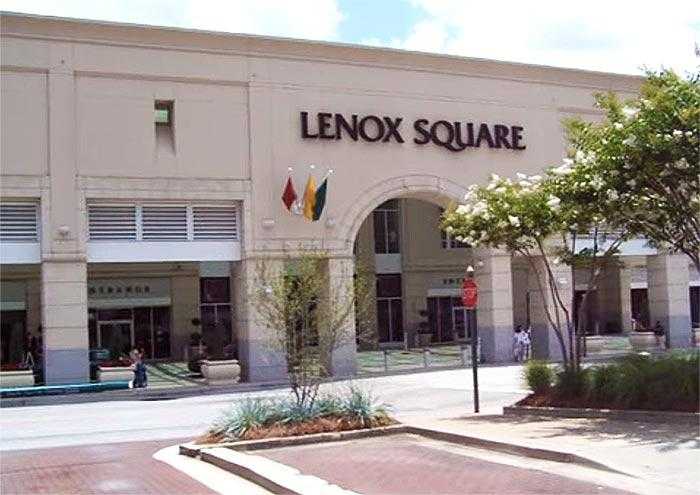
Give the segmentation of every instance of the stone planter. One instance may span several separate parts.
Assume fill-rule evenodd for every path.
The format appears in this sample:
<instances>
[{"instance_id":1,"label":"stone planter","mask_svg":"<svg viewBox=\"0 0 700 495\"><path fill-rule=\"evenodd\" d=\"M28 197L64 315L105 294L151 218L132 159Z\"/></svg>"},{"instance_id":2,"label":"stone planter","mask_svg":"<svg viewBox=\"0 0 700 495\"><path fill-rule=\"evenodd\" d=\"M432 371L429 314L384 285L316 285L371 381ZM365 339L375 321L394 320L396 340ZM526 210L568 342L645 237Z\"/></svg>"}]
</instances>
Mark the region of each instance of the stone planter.
<instances>
[{"instance_id":1,"label":"stone planter","mask_svg":"<svg viewBox=\"0 0 700 495\"><path fill-rule=\"evenodd\" d=\"M33 371L31 370L18 370L14 371L4 371L0 372L0 386L4 388L7 387L31 387L35 385Z\"/></svg>"},{"instance_id":2,"label":"stone planter","mask_svg":"<svg viewBox=\"0 0 700 495\"><path fill-rule=\"evenodd\" d=\"M700 347L700 327L693 329L693 343L695 347Z\"/></svg>"},{"instance_id":3,"label":"stone planter","mask_svg":"<svg viewBox=\"0 0 700 495\"><path fill-rule=\"evenodd\" d=\"M130 381L134 379L134 370L130 367L99 367L97 376L99 382L126 381Z\"/></svg>"},{"instance_id":4,"label":"stone planter","mask_svg":"<svg viewBox=\"0 0 700 495\"><path fill-rule=\"evenodd\" d=\"M201 372L208 385L221 385L238 383L240 379L241 368L237 360L231 359L233 360L201 360Z\"/></svg>"},{"instance_id":5,"label":"stone planter","mask_svg":"<svg viewBox=\"0 0 700 495\"><path fill-rule=\"evenodd\" d=\"M586 353L600 353L604 349L604 345L605 341L604 337L598 336L586 336Z\"/></svg>"},{"instance_id":6,"label":"stone planter","mask_svg":"<svg viewBox=\"0 0 700 495\"><path fill-rule=\"evenodd\" d=\"M629 340L632 347L633 351L637 352L644 351L650 351L657 350L658 348L656 336L653 332L646 332L634 331L629 334Z\"/></svg>"}]
</instances>

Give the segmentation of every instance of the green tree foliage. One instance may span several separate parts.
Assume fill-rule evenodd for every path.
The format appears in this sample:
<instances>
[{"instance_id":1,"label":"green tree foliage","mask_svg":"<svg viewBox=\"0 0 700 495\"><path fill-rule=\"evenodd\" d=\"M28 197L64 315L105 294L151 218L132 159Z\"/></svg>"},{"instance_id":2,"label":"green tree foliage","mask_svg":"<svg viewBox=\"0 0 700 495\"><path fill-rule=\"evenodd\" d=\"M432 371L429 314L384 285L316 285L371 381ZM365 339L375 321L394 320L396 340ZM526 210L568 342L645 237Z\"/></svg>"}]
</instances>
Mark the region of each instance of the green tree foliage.
<instances>
[{"instance_id":1,"label":"green tree foliage","mask_svg":"<svg viewBox=\"0 0 700 495\"><path fill-rule=\"evenodd\" d=\"M249 295L257 322L269 331L266 340L268 347L283 354L286 358L291 387L300 407L313 406L320 384L329 375L332 352L345 344L354 343L356 338L367 340L370 326L365 323L371 316L373 296L370 273L358 266L354 272L331 273L328 256L324 253L307 251L285 258L282 263L258 262L255 283ZM353 321L357 323L357 332Z\"/></svg>"},{"instance_id":2,"label":"green tree foliage","mask_svg":"<svg viewBox=\"0 0 700 495\"><path fill-rule=\"evenodd\" d=\"M596 100L598 106L605 112L605 117L600 123L588 123L576 118L566 123L572 149L573 169L582 168L598 186L601 198L607 201L608 212L605 216L609 224L623 227L632 234L646 237L653 246L685 253L700 270L700 176L700 73L683 78L668 69L657 73L650 72L637 97L623 102L615 94L598 94Z\"/></svg>"}]
</instances>

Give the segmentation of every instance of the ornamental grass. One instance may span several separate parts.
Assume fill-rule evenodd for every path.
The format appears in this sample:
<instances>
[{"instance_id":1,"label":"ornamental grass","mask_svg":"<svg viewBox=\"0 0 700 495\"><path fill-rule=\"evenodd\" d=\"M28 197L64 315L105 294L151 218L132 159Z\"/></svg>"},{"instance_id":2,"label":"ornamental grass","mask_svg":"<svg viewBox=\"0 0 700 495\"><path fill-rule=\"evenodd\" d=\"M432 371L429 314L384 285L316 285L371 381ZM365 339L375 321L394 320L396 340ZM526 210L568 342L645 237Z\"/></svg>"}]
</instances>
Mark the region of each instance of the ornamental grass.
<instances>
[{"instance_id":1,"label":"ornamental grass","mask_svg":"<svg viewBox=\"0 0 700 495\"><path fill-rule=\"evenodd\" d=\"M326 432L331 432L387 426L396 423L388 414L388 406L378 401L372 393L354 386L350 386L340 393L329 393L320 395L309 405L299 405L295 398L289 397L280 399L262 398L246 398L239 401L214 422L205 435L198 439L197 443L212 443L298 435Z\"/></svg>"}]
</instances>

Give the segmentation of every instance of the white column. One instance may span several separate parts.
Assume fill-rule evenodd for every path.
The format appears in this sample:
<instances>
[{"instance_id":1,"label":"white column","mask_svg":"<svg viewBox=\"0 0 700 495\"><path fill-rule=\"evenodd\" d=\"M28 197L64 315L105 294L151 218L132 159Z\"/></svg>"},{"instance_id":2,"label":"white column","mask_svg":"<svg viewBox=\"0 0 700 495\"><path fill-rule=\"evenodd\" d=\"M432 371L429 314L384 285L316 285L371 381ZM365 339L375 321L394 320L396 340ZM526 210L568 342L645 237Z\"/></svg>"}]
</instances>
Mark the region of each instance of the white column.
<instances>
[{"instance_id":1,"label":"white column","mask_svg":"<svg viewBox=\"0 0 700 495\"><path fill-rule=\"evenodd\" d=\"M81 193L76 182L78 171L77 165L75 117L75 79L73 69L73 47L69 44L57 44L52 46L49 54L51 66L47 76L48 87L48 175L49 191L42 194L42 260L41 275L42 331L45 378L47 384L86 382L89 378L87 312L87 268L84 242L81 241Z\"/></svg>"},{"instance_id":2,"label":"white column","mask_svg":"<svg viewBox=\"0 0 700 495\"><path fill-rule=\"evenodd\" d=\"M626 334L632 331L632 315L631 292L631 270L628 266L624 265L619 268L619 287L620 309L620 320L622 332Z\"/></svg>"},{"instance_id":3,"label":"white column","mask_svg":"<svg viewBox=\"0 0 700 495\"><path fill-rule=\"evenodd\" d=\"M685 255L677 254L673 255L665 254L647 257L648 289L650 320L650 326L654 326L658 320L664 328L667 346L671 348L680 348L689 347L691 343L690 303L689 294L689 264L688 259Z\"/></svg>"},{"instance_id":4,"label":"white column","mask_svg":"<svg viewBox=\"0 0 700 495\"><path fill-rule=\"evenodd\" d=\"M86 262L64 261L43 261L41 270L42 330L44 367L46 384L80 383L89 381L87 314L87 266Z\"/></svg>"},{"instance_id":5,"label":"white column","mask_svg":"<svg viewBox=\"0 0 700 495\"><path fill-rule=\"evenodd\" d=\"M512 349L513 323L513 303L511 261L510 255L502 252L490 250L480 250L474 252L475 260L481 261L483 265L475 267L475 279L478 289L477 321L479 336L481 340L481 357L486 362L504 362L513 360Z\"/></svg>"},{"instance_id":6,"label":"white column","mask_svg":"<svg viewBox=\"0 0 700 495\"><path fill-rule=\"evenodd\" d=\"M235 306L233 311L234 329L237 341L238 356L241 364L244 379L251 382L264 382L285 380L287 376L287 363L284 351L276 346L273 332L278 330L267 328L258 315L250 297L259 285L257 266L262 260L258 258L249 258L242 261L232 263L234 285L233 289L234 293ZM266 268L272 272L279 273L284 269L283 260L265 259Z\"/></svg>"},{"instance_id":7,"label":"white column","mask_svg":"<svg viewBox=\"0 0 700 495\"><path fill-rule=\"evenodd\" d=\"M357 349L355 335L355 312L351 311L342 328L334 334L330 355L327 362L328 372L333 376L353 376L356 372L356 359ZM333 310L333 302L337 303L338 309L342 310L346 307L352 296L349 292L353 291L354 259L349 258L329 258L327 262L327 277L330 302Z\"/></svg>"},{"instance_id":8,"label":"white column","mask_svg":"<svg viewBox=\"0 0 700 495\"><path fill-rule=\"evenodd\" d=\"M544 262L540 259L535 262L540 275L543 293L541 293L537 280L535 271L531 268L529 274L528 280L530 299L530 312L532 335L532 349L534 358L557 361L562 359L562 349L553 326L549 322L545 310L545 303L548 307L550 314L556 323L556 314L559 313L559 320L563 338L568 350L569 343L564 312L559 308L550 291ZM571 305L572 287L571 267L561 264L555 265L550 258L550 266L557 285L560 298L572 317Z\"/></svg>"}]
</instances>

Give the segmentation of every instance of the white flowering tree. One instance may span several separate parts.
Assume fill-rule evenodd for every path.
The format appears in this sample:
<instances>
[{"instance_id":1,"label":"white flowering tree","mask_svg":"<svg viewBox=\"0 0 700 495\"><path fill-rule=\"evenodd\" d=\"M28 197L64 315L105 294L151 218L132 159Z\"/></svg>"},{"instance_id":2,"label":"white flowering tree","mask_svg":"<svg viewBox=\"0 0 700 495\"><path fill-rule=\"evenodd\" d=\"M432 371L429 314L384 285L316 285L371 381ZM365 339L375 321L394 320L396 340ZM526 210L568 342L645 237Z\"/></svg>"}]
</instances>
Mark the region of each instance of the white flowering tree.
<instances>
[{"instance_id":1,"label":"white flowering tree","mask_svg":"<svg viewBox=\"0 0 700 495\"><path fill-rule=\"evenodd\" d=\"M574 365L572 349L574 344L572 323L568 300L563 296L558 285L551 265L553 261L546 243L547 239L566 230L565 217L560 206L561 199L549 193L542 185L542 176L527 176L518 173L518 181L493 175L488 186L474 185L470 187L463 204L444 213L442 228L459 240L474 246L483 246L504 249L511 253L523 256L527 261L536 278L546 317L558 340L565 366Z\"/></svg>"},{"instance_id":2,"label":"white flowering tree","mask_svg":"<svg viewBox=\"0 0 700 495\"><path fill-rule=\"evenodd\" d=\"M474 246L480 245L502 249L524 258L528 263L537 281L545 315L559 342L565 366L578 367L580 362L581 322L591 294L595 289L604 267L611 263L621 243L629 237L629 230L617 222L617 214L609 198L617 193L606 188L605 182L594 174L595 156L579 151L574 158L566 158L560 166L548 169L543 176L518 174L515 180L493 175L487 186L471 186L463 204L447 212L443 218L443 228L460 240ZM570 299L564 295L557 282L552 264L568 264L572 271L572 286L576 286L576 270L582 268L589 270L587 287L580 302L577 322L570 310L575 307L575 290ZM579 233L585 233L585 245Z\"/></svg>"},{"instance_id":3,"label":"white flowering tree","mask_svg":"<svg viewBox=\"0 0 700 495\"><path fill-rule=\"evenodd\" d=\"M589 123L573 119L566 124L574 158L573 169L583 165L592 179L599 181L608 199L611 222L623 227L631 234L644 236L653 246L686 254L700 271L700 221L698 214L700 207L700 73L684 79L669 70L656 73L650 72L637 98L623 102L612 94L597 95L597 105L606 112L603 122Z\"/></svg>"}]
</instances>

